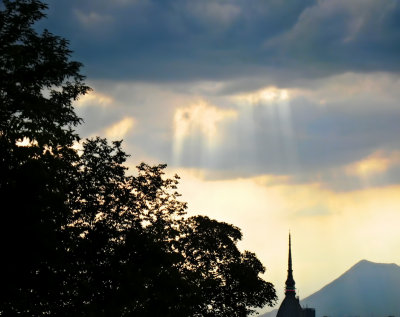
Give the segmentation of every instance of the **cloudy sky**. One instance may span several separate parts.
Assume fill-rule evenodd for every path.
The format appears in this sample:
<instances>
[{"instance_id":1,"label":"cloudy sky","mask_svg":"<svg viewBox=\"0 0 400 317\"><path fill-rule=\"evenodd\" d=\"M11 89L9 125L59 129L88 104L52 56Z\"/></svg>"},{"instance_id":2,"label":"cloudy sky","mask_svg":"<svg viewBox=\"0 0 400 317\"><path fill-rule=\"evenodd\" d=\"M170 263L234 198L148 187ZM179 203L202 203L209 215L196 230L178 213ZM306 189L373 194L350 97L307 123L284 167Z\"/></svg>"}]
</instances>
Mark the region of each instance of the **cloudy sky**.
<instances>
[{"instance_id":1,"label":"cloudy sky","mask_svg":"<svg viewBox=\"0 0 400 317\"><path fill-rule=\"evenodd\" d=\"M74 59L83 62L87 82L95 90L76 103L77 112L86 122L79 130L82 136L100 135L113 139L124 139L126 151L133 155L128 163L133 167L142 161L150 163L167 163L171 174L176 172L182 177L180 189L189 205L189 214L204 214L239 226L245 235L240 247L256 252L267 268L266 279L274 283L281 299L286 276L287 236L290 228L293 238L294 275L300 297L304 298L335 278L361 259L400 264L400 107L400 0L393 0L50 0L47 20L39 25L70 40Z\"/></svg>"}]
</instances>

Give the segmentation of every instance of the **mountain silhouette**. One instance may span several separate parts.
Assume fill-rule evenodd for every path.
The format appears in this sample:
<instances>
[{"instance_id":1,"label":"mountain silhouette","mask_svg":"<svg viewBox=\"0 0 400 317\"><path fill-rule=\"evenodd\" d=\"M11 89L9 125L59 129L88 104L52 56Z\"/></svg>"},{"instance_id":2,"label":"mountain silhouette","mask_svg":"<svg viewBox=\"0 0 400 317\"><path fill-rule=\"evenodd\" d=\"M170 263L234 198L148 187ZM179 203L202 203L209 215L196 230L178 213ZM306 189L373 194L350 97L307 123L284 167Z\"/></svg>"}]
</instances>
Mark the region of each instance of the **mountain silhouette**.
<instances>
[{"instance_id":1,"label":"mountain silhouette","mask_svg":"<svg viewBox=\"0 0 400 317\"><path fill-rule=\"evenodd\" d=\"M393 264L375 263L363 259L339 277L315 293L300 301L303 307L311 307L316 309L316 316L345 317L352 316L369 317L400 316L400 266ZM262 315L262 317L271 317L276 316L276 311Z\"/></svg>"}]
</instances>

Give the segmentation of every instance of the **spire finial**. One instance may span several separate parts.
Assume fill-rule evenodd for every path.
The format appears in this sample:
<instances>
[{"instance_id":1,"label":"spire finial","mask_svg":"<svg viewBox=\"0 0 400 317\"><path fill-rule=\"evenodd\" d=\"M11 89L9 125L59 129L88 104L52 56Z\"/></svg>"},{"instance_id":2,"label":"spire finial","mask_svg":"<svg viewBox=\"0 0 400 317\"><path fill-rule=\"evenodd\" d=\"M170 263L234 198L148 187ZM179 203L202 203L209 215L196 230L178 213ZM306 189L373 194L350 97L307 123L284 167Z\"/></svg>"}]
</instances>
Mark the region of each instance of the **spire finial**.
<instances>
[{"instance_id":1,"label":"spire finial","mask_svg":"<svg viewBox=\"0 0 400 317\"><path fill-rule=\"evenodd\" d=\"M286 295L291 294L295 295L295 282L293 278L292 260L291 247L291 235L289 230L289 245L288 264L288 274L286 282L285 293Z\"/></svg>"},{"instance_id":2,"label":"spire finial","mask_svg":"<svg viewBox=\"0 0 400 317\"><path fill-rule=\"evenodd\" d=\"M288 270L292 272L292 263L291 248L291 235L289 230L289 249L288 264Z\"/></svg>"}]
</instances>

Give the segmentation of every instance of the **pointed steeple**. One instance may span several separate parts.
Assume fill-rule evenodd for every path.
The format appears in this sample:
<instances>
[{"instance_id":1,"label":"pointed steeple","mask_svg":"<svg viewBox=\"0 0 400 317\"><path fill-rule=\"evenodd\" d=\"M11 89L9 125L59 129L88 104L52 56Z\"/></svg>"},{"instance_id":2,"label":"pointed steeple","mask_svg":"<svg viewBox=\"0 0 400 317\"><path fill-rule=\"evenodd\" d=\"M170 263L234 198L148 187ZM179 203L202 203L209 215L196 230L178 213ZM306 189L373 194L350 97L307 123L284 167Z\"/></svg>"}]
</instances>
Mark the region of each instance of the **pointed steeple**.
<instances>
[{"instance_id":1,"label":"pointed steeple","mask_svg":"<svg viewBox=\"0 0 400 317\"><path fill-rule=\"evenodd\" d=\"M291 294L295 295L295 282L293 278L292 262L291 247L291 236L289 231L289 245L288 264L288 274L286 282L285 293L287 295Z\"/></svg>"}]
</instances>

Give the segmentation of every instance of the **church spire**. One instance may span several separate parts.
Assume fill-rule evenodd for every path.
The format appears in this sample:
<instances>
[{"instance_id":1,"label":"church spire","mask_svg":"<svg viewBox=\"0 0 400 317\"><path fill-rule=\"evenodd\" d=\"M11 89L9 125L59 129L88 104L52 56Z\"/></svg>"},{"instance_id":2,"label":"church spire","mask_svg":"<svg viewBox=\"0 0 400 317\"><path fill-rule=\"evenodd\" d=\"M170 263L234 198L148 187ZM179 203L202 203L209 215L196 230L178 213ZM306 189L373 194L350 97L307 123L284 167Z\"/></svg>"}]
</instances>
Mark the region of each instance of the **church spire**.
<instances>
[{"instance_id":1,"label":"church spire","mask_svg":"<svg viewBox=\"0 0 400 317\"><path fill-rule=\"evenodd\" d=\"M295 282L293 278L292 262L291 247L291 236L289 231L289 245L288 264L288 274L286 282L285 293L287 295L291 294L295 295Z\"/></svg>"}]
</instances>

